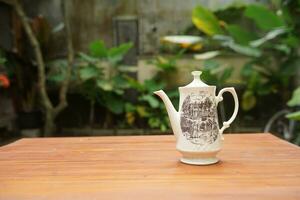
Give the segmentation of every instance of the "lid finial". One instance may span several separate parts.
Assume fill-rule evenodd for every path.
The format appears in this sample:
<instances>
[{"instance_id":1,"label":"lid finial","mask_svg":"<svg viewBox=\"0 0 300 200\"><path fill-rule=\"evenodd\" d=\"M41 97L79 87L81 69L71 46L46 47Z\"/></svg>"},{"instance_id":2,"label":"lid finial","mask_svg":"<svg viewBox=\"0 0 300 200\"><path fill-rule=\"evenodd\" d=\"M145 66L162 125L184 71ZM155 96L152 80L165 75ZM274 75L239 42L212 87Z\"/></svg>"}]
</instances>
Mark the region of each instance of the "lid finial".
<instances>
[{"instance_id":1,"label":"lid finial","mask_svg":"<svg viewBox=\"0 0 300 200\"><path fill-rule=\"evenodd\" d=\"M192 71L192 73L191 73L194 77L194 79L200 79L200 75L202 74L202 71Z\"/></svg>"}]
</instances>

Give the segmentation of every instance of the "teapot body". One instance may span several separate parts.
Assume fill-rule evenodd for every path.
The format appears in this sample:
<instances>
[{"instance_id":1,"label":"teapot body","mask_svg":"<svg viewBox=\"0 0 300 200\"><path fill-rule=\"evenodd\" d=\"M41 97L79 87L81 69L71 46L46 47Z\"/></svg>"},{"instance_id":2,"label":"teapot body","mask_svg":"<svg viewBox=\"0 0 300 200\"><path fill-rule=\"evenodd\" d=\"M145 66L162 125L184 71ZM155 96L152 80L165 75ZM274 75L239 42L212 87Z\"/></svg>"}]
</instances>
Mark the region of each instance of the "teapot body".
<instances>
[{"instance_id":1,"label":"teapot body","mask_svg":"<svg viewBox=\"0 0 300 200\"><path fill-rule=\"evenodd\" d=\"M178 112L179 118L180 130L175 130L179 132L178 133L176 148L184 155L181 161L190 164L196 163L211 164L218 161L215 155L221 148L222 141L219 133L219 129L217 109L218 100L216 96L215 97L216 87L214 86L213 86L199 88L195 87L187 88L179 88L180 96L179 108ZM203 154L204 158L199 160L199 154Z\"/></svg>"},{"instance_id":2,"label":"teapot body","mask_svg":"<svg viewBox=\"0 0 300 200\"><path fill-rule=\"evenodd\" d=\"M221 148L223 137L223 131L230 126L237 115L239 104L237 95L233 87L224 88L220 90L216 97L216 87L207 85L200 80L201 71L193 71L194 80L189 84L179 88L180 97L178 113L175 109L167 95L161 90L153 92L160 97L164 102L169 116L172 129L177 140L176 149L183 154L181 161L184 163L196 165L206 165L218 162L216 155L220 150ZM221 129L218 123L217 104L224 99L222 96L224 92L228 92L232 94L234 101L234 110L232 115L227 121L223 122Z\"/></svg>"}]
</instances>

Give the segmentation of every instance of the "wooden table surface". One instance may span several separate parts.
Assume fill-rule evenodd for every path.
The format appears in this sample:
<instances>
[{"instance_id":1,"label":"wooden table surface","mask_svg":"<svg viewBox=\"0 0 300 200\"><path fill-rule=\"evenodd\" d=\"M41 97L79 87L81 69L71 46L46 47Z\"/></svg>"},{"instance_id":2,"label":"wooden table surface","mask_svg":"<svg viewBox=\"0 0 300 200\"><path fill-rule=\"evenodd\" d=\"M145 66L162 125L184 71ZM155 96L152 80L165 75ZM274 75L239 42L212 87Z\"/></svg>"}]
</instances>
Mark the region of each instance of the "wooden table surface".
<instances>
[{"instance_id":1,"label":"wooden table surface","mask_svg":"<svg viewBox=\"0 0 300 200\"><path fill-rule=\"evenodd\" d=\"M97 199L132 199L155 199L198 199L270 199L275 200L300 199L300 148L279 139L269 134L229 134L225 136L224 147L218 156L222 160L218 164L207 166L194 166L183 164L178 161L180 155L175 149L175 140L173 136L132 136L100 137L54 138L22 139L6 146L0 147L0 200L18 199L22 200L31 199L53 199L57 200L64 199L84 199L88 200Z\"/></svg>"}]
</instances>

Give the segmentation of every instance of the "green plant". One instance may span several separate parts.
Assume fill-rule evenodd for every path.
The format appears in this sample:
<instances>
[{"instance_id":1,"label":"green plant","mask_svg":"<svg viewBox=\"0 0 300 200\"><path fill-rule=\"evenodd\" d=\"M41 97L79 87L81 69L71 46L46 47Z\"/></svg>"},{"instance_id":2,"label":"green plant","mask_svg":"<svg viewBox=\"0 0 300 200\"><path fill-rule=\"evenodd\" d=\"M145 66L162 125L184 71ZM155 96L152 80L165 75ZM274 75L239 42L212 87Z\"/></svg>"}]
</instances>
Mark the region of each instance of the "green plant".
<instances>
[{"instance_id":1,"label":"green plant","mask_svg":"<svg viewBox=\"0 0 300 200\"><path fill-rule=\"evenodd\" d=\"M287 105L290 107L296 107L296 108L300 106L300 87L298 87L298 88L294 90L292 97L288 102ZM286 115L286 117L292 120L296 120L300 121L300 110L296 111Z\"/></svg>"},{"instance_id":2,"label":"green plant","mask_svg":"<svg viewBox=\"0 0 300 200\"><path fill-rule=\"evenodd\" d=\"M122 44L119 46L111 48L106 47L103 41L98 40L93 42L89 45L89 54L81 53L79 55L80 63L77 70L79 79L80 93L89 100L91 104L90 119L90 124L92 124L94 120L94 106L96 102L108 109L106 120L106 126L110 123L111 117L111 113L116 114L121 114L124 109L124 99L123 95L125 91L129 86L128 82L125 75L124 70L119 64L123 57L132 46L131 43Z\"/></svg>"},{"instance_id":3,"label":"green plant","mask_svg":"<svg viewBox=\"0 0 300 200\"><path fill-rule=\"evenodd\" d=\"M4 65L6 61L6 59L1 51L0 52L0 65Z\"/></svg>"},{"instance_id":4,"label":"green plant","mask_svg":"<svg viewBox=\"0 0 300 200\"><path fill-rule=\"evenodd\" d=\"M146 121L148 127L153 128L157 128L164 132L170 128L169 123L169 119L166 111L165 106L161 100L154 96L153 92L162 89L164 89L174 104L175 107L179 107L178 106L179 97L177 89L166 89L166 82L161 78L165 75L176 72L177 68L177 61L181 56L185 50L181 50L174 55L168 57L158 56L149 62L152 64L158 69L158 73L152 78L141 83L135 79L128 77L128 80L131 88L135 89L138 93L137 102L133 103L127 102L125 106L127 124L132 125L139 119Z\"/></svg>"},{"instance_id":5,"label":"green plant","mask_svg":"<svg viewBox=\"0 0 300 200\"><path fill-rule=\"evenodd\" d=\"M166 84L165 82L161 80L157 76L153 78L143 82L145 83L140 83L136 80L131 78L129 80L130 86L138 91L138 101L134 104L127 102L125 106L126 110L126 118L128 124L132 124L139 118L145 119L147 123L150 128L158 128L164 132L171 127L169 125L169 120L163 103L153 95L153 92L165 88ZM168 90L168 94L171 100L175 100L174 99L178 100L178 92L174 90ZM173 101L174 103L178 105L178 102Z\"/></svg>"},{"instance_id":6,"label":"green plant","mask_svg":"<svg viewBox=\"0 0 300 200\"><path fill-rule=\"evenodd\" d=\"M242 108L245 110L250 110L255 107L258 97L273 94L281 93L283 97L282 101L286 102L289 95L289 88L292 87L291 81L294 76L300 61L299 56L298 45L300 40L299 33L299 23L296 16L293 15L292 9L296 10L300 8L298 1L292 8L288 1L280 5L275 12L259 4L245 6L244 10L240 19L246 22L235 24L230 24L230 21L225 22L221 19L217 18L215 14L211 11L199 6L194 9L192 18L195 26L201 31L206 34L214 45L217 41L218 46L216 48L221 52L220 54L230 53L242 55L248 57L249 61L245 64L241 72L246 89L242 97ZM247 25L252 24L252 26Z\"/></svg>"},{"instance_id":7,"label":"green plant","mask_svg":"<svg viewBox=\"0 0 300 200\"><path fill-rule=\"evenodd\" d=\"M218 87L222 87L230 77L231 76L234 69L233 67L230 67L222 65L218 62L214 60L205 60L203 64L203 67L201 68L202 72L201 78L208 84L212 85L216 85Z\"/></svg>"}]
</instances>

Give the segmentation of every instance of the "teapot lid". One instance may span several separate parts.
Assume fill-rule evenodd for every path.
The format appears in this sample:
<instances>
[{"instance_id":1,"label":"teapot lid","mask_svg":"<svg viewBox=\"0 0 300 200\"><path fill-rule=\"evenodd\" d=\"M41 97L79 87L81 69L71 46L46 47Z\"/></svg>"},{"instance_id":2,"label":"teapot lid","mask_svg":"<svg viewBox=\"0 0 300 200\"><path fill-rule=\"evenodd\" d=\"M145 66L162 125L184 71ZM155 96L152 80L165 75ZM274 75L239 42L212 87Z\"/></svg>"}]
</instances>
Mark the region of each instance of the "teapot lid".
<instances>
[{"instance_id":1,"label":"teapot lid","mask_svg":"<svg viewBox=\"0 0 300 200\"><path fill-rule=\"evenodd\" d=\"M193 87L206 87L210 85L205 84L200 78L201 73L202 75L202 71L192 71L191 74L192 74L194 78L192 82L185 86L184 87L184 88Z\"/></svg>"}]
</instances>

